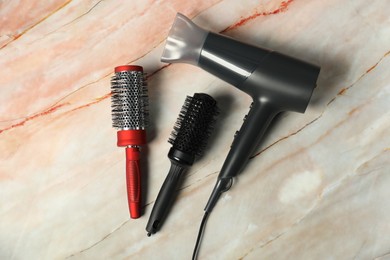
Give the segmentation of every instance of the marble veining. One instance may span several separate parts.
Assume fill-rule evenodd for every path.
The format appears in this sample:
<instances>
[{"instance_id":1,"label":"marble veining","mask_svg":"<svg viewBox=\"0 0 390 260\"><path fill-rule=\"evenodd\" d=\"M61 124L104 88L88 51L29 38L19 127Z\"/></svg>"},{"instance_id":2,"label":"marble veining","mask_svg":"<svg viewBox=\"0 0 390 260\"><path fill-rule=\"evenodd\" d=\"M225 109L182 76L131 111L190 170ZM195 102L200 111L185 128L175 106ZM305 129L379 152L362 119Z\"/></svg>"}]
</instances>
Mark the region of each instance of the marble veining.
<instances>
[{"instance_id":1,"label":"marble veining","mask_svg":"<svg viewBox=\"0 0 390 260\"><path fill-rule=\"evenodd\" d=\"M224 194L209 219L199 255L199 259L390 259L390 253L390 176L390 21L388 1L253 0L177 1L54 0L50 1L0 1L0 157L0 259L190 259L204 208L230 146L235 131L239 128L251 102L248 96L196 67L184 64L167 65L159 61L167 34L177 12L185 14L202 27L318 64L322 69L312 100L305 114L283 113L278 116L242 174L237 177L231 190ZM114 67L122 64L137 64L143 66L148 75L151 122L143 165L146 183L144 215L139 220L131 220L128 214L124 173L124 151L116 146L116 131L111 127L110 82ZM146 235L145 226L155 199L169 168L167 140L185 97L196 92L206 92L218 100L221 112L205 155L187 172L180 194L162 230L150 239Z\"/></svg>"}]
</instances>

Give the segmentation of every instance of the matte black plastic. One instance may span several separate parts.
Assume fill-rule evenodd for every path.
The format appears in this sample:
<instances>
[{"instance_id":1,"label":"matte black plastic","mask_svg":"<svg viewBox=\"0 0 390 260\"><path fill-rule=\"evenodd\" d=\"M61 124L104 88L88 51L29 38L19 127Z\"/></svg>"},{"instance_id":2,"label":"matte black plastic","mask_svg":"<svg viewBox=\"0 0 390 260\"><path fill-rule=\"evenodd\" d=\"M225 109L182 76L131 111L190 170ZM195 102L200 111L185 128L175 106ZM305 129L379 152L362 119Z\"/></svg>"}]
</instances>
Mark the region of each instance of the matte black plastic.
<instances>
[{"instance_id":1,"label":"matte black plastic","mask_svg":"<svg viewBox=\"0 0 390 260\"><path fill-rule=\"evenodd\" d=\"M172 203L177 195L177 190L182 174L186 168L190 166L194 163L195 157L201 156L213 128L218 109L216 101L210 95L203 93L195 93L193 97L187 96L184 105L183 105L173 131L169 140L172 145L167 157L171 160L171 166L168 174L160 190L146 227L149 236L157 232L160 228L172 205Z\"/></svg>"},{"instance_id":2,"label":"matte black plastic","mask_svg":"<svg viewBox=\"0 0 390 260\"><path fill-rule=\"evenodd\" d=\"M193 163L195 159L195 155L183 152L177 149L175 149L172 147L171 147L168 154L168 158L172 160L170 161L174 161L182 165L191 166Z\"/></svg>"},{"instance_id":3,"label":"matte black plastic","mask_svg":"<svg viewBox=\"0 0 390 260\"><path fill-rule=\"evenodd\" d=\"M221 193L229 189L231 185L232 178L241 171L253 153L257 145L260 141L266 130L273 118L278 112L271 104L260 100L254 101L250 110L241 128L236 135L234 139L230 150L219 174L217 183L209 200L205 208L205 211L210 212Z\"/></svg>"},{"instance_id":4,"label":"matte black plastic","mask_svg":"<svg viewBox=\"0 0 390 260\"><path fill-rule=\"evenodd\" d=\"M177 164L177 163L172 161L170 169L168 174L160 190L156 200L150 216L146 228L146 232L147 230L149 236L155 233L160 229L163 222L171 207L173 202L177 195L177 191L176 190L181 177L181 175L186 168L184 165Z\"/></svg>"},{"instance_id":5,"label":"matte black plastic","mask_svg":"<svg viewBox=\"0 0 390 260\"><path fill-rule=\"evenodd\" d=\"M315 87L320 68L316 66L279 53L252 46L248 44L239 42L227 37L209 32L202 49L198 65L202 68L240 89L251 96L253 100L252 106L241 128L236 135L228 155L224 163L211 196L205 208L205 212L210 212L214 206L221 193L230 188L232 180L244 167L257 146L274 116L281 111L294 111L303 113L308 105L310 98Z\"/></svg>"}]
</instances>

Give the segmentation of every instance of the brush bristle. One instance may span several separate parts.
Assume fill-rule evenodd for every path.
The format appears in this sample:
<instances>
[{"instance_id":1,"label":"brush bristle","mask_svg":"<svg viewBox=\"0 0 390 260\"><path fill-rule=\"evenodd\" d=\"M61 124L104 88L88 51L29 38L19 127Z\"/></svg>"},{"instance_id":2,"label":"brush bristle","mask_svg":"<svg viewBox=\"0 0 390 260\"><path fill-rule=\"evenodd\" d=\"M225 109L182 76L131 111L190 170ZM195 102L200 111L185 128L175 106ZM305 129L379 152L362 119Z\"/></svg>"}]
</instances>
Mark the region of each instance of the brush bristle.
<instances>
[{"instance_id":1,"label":"brush bristle","mask_svg":"<svg viewBox=\"0 0 390 260\"><path fill-rule=\"evenodd\" d=\"M111 80L111 87L112 95L111 99L112 103L112 117L113 127L120 130L137 129L144 129L148 123L148 100L146 84L144 78L143 71L122 71L115 73Z\"/></svg>"},{"instance_id":2,"label":"brush bristle","mask_svg":"<svg viewBox=\"0 0 390 260\"><path fill-rule=\"evenodd\" d=\"M216 116L218 114L218 110L216 102L211 96L201 93L196 93L193 97L187 96L176 123L169 139L168 142L172 144L174 148L186 153L199 156L203 153L208 139L212 132Z\"/></svg>"}]
</instances>

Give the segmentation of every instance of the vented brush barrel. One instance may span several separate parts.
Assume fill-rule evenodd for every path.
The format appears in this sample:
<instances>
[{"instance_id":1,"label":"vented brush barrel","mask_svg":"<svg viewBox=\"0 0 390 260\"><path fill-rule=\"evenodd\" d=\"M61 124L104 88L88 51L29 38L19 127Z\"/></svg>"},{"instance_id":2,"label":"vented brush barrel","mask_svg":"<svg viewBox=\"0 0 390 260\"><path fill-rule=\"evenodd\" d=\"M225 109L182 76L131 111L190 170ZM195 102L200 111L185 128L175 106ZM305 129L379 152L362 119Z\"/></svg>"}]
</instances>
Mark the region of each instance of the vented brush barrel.
<instances>
[{"instance_id":1,"label":"vented brush barrel","mask_svg":"<svg viewBox=\"0 0 390 260\"><path fill-rule=\"evenodd\" d=\"M146 84L144 78L143 68L141 66L127 65L115 67L115 74L111 80L112 100L112 113L113 127L119 130L144 130L148 123L148 101Z\"/></svg>"},{"instance_id":2,"label":"vented brush barrel","mask_svg":"<svg viewBox=\"0 0 390 260\"><path fill-rule=\"evenodd\" d=\"M141 214L140 206L141 202L141 173L139 159L140 161L140 147L146 144L146 134L145 129L147 125L147 120L148 114L147 107L148 105L146 85L144 79L143 69L141 66L127 65L115 67L115 74L111 80L112 100L112 114L113 126L118 130L117 135L117 145L121 147L126 147L126 181L127 185L128 204L131 218L139 218Z\"/></svg>"},{"instance_id":3,"label":"vented brush barrel","mask_svg":"<svg viewBox=\"0 0 390 260\"><path fill-rule=\"evenodd\" d=\"M164 219L168 213L173 202L176 196L176 190L180 182L181 176L186 169L193 164L196 156L200 156L205 148L207 140L211 133L217 112L217 108L216 101L209 95L201 93L197 93L192 97L187 97L181 110L173 131L169 140L173 147L169 150L168 157L172 163L168 174L160 190L150 216L146 229L149 236L160 229Z\"/></svg>"}]
</instances>

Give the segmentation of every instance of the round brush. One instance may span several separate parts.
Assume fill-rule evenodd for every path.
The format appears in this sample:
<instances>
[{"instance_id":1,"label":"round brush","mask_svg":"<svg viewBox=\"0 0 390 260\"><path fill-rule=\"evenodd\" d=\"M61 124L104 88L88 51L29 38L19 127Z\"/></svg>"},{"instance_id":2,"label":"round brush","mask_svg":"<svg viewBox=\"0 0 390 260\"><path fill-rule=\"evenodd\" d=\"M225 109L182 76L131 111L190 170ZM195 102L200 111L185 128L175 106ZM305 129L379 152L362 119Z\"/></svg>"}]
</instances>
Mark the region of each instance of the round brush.
<instances>
[{"instance_id":1,"label":"round brush","mask_svg":"<svg viewBox=\"0 0 390 260\"><path fill-rule=\"evenodd\" d=\"M112 115L113 127L118 129L117 136L117 145L121 147L126 147L126 175L128 202L130 214L131 218L139 218L141 214L140 210L141 196L141 188L140 153L140 147L146 143L146 137L145 128L147 124L148 111L147 110L148 104L147 89L144 79L143 68L139 66L124 65L115 68L115 75L111 78L112 104Z\"/></svg>"},{"instance_id":2,"label":"round brush","mask_svg":"<svg viewBox=\"0 0 390 260\"><path fill-rule=\"evenodd\" d=\"M176 190L181 176L185 169L192 165L196 156L200 156L205 148L209 137L212 131L218 109L216 102L211 96L201 93L196 93L193 97L187 96L171 135L168 141L172 146L168 153L168 157L172 163L168 174L161 188L151 213L146 229L149 236L157 232L160 228L174 200L176 194Z\"/></svg>"}]
</instances>

